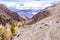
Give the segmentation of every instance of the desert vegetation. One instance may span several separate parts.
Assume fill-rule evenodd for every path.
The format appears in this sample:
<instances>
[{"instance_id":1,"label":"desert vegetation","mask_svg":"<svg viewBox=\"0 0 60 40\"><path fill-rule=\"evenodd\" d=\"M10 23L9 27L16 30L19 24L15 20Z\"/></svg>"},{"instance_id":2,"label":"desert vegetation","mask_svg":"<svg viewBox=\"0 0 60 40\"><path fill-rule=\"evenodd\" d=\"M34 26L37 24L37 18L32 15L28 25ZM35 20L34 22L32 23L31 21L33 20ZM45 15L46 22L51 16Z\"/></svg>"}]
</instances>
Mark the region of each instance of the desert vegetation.
<instances>
[{"instance_id":1,"label":"desert vegetation","mask_svg":"<svg viewBox=\"0 0 60 40\"><path fill-rule=\"evenodd\" d=\"M17 32L18 28L22 27L26 24L25 23L24 21L19 22L15 21L13 22L9 22L5 24L7 25L3 26L1 23L0 28L0 40L8 40L11 36L12 35L16 32Z\"/></svg>"}]
</instances>

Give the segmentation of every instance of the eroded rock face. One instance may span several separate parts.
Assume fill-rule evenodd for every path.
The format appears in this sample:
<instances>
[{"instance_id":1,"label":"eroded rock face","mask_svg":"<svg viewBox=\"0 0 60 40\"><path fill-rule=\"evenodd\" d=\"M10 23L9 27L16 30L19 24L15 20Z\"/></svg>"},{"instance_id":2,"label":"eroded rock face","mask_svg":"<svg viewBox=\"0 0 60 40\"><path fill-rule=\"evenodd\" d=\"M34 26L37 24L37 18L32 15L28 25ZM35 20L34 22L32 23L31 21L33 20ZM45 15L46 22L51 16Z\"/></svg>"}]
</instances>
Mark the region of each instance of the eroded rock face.
<instances>
[{"instance_id":1,"label":"eroded rock face","mask_svg":"<svg viewBox=\"0 0 60 40\"><path fill-rule=\"evenodd\" d=\"M19 30L16 34L15 32L15 36L14 34L9 40L60 40L60 10L59 12L60 8L60 3L58 3L54 6L49 7L45 10L47 10L50 12L49 16L50 15L50 16L47 17L43 19L32 25L28 25L21 28ZM51 16L50 14L53 14ZM43 15L42 14L42 16L43 16ZM38 18L38 17L37 16L37 18Z\"/></svg>"}]
</instances>

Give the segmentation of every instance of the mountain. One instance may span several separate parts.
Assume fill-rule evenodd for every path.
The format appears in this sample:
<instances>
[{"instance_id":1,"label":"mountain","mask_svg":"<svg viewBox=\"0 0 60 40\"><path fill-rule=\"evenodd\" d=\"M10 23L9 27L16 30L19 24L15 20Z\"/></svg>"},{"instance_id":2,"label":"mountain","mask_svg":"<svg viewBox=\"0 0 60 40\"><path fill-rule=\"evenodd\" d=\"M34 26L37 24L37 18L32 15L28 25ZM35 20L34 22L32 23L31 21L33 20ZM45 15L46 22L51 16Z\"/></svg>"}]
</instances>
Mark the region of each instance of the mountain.
<instances>
[{"instance_id":1,"label":"mountain","mask_svg":"<svg viewBox=\"0 0 60 40\"><path fill-rule=\"evenodd\" d=\"M27 24L31 25L29 24L33 24L47 17L55 14L56 13L51 13L50 11L56 10L54 11L59 10L55 8L56 6L56 4L52 5L54 6L49 6L39 12L31 18L32 19L27 22Z\"/></svg>"},{"instance_id":2,"label":"mountain","mask_svg":"<svg viewBox=\"0 0 60 40\"><path fill-rule=\"evenodd\" d=\"M33 25L29 26L27 25L22 28L20 28L18 32L13 35L10 40L28 40L26 39L31 40L38 40L36 39L41 40L43 40L41 39L46 40L53 40L57 39L55 40L60 40L60 26L59 28L60 24L59 21L60 23L60 13L59 15L58 13L54 15L46 18L42 20L39 21Z\"/></svg>"},{"instance_id":3,"label":"mountain","mask_svg":"<svg viewBox=\"0 0 60 40\"><path fill-rule=\"evenodd\" d=\"M22 2L18 1L20 2L14 1L10 1L12 0L8 1L10 0L6 1L0 1L0 3L1 3L8 7L9 9L14 11L20 14L22 14L31 18L31 17L35 15L33 12L37 12L41 10L42 9L43 9L48 6L50 6L58 1L34 1L26 2ZM25 1L26 1L27 0L25 0ZM7 3L6 4L6 2L7 2ZM33 5L33 6L32 7L32 5Z\"/></svg>"},{"instance_id":4,"label":"mountain","mask_svg":"<svg viewBox=\"0 0 60 40\"><path fill-rule=\"evenodd\" d=\"M5 25L7 22L15 20L16 21L20 21L24 20L25 22L25 19L20 16L15 12L14 11L10 11L7 7L2 4L0 4L0 24L1 24Z\"/></svg>"},{"instance_id":5,"label":"mountain","mask_svg":"<svg viewBox=\"0 0 60 40\"><path fill-rule=\"evenodd\" d=\"M20 28L18 32L13 35L10 39L11 40L60 40L60 2L58 2L58 3L49 7L45 8L47 12L48 9L49 14L48 16L48 12L45 16L44 11L42 14L41 14L43 18L41 19L43 20L38 19L40 20L35 23L36 24L30 25L25 25L25 26ZM38 17L36 18L39 18L39 14ZM42 15L43 13L44 15ZM50 16L50 14L51 14L51 15Z\"/></svg>"},{"instance_id":6,"label":"mountain","mask_svg":"<svg viewBox=\"0 0 60 40\"><path fill-rule=\"evenodd\" d=\"M18 10L18 9L15 11L19 14L21 14L27 16L27 17L32 18L34 14L32 13L35 12L35 13L39 11L39 10L30 9Z\"/></svg>"}]
</instances>

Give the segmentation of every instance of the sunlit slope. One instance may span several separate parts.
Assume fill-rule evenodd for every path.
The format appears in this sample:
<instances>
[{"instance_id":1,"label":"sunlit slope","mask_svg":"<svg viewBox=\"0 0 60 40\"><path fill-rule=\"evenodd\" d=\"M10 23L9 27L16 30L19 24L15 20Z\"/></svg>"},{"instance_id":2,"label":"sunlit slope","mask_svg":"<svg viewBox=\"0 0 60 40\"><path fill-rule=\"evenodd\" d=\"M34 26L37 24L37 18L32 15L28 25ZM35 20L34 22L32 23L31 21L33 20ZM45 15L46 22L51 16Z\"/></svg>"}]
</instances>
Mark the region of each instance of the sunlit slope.
<instances>
[{"instance_id":1,"label":"sunlit slope","mask_svg":"<svg viewBox=\"0 0 60 40\"><path fill-rule=\"evenodd\" d=\"M17 33L15 33L15 36L12 36L10 40L12 39L12 40L27 40L28 39L28 40L42 40L43 39L43 40L55 40L56 39L56 40L60 40L60 29L59 29L59 26L60 26L60 14L57 13L57 14L46 18L40 21L39 21L36 23L30 26L25 26L26 27L20 28L20 30ZM57 15L58 14L58 15Z\"/></svg>"},{"instance_id":2,"label":"sunlit slope","mask_svg":"<svg viewBox=\"0 0 60 40\"><path fill-rule=\"evenodd\" d=\"M60 40L60 2L58 2L58 3L52 6L46 8L47 11L48 9L48 12L52 15L49 16L46 14L48 17L44 18L43 19L38 21L35 23L31 25L25 25L24 27L20 28L18 32L15 33L15 37L14 35L9 39L12 40ZM37 20L39 17L40 16L37 17L36 16ZM44 13L43 12L43 14L44 14ZM43 17L44 17L44 16L43 15ZM40 17L40 18L41 18L42 17ZM32 22L33 22L33 21L32 20Z\"/></svg>"},{"instance_id":3,"label":"sunlit slope","mask_svg":"<svg viewBox=\"0 0 60 40\"><path fill-rule=\"evenodd\" d=\"M17 33L18 28L19 28L25 25L25 20L26 22L27 17L23 16L25 17L21 16L20 16L15 12L11 11L6 7L2 4L0 4L0 40L8 40L16 31Z\"/></svg>"}]
</instances>

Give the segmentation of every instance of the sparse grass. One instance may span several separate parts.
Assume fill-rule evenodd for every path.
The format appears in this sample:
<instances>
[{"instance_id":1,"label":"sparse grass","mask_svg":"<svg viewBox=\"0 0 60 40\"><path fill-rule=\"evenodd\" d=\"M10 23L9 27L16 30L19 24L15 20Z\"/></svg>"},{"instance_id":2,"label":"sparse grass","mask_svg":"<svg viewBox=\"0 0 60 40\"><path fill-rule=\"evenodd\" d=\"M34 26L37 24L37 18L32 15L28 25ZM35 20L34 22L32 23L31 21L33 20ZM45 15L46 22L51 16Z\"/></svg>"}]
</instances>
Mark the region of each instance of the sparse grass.
<instances>
[{"instance_id":1,"label":"sparse grass","mask_svg":"<svg viewBox=\"0 0 60 40\"><path fill-rule=\"evenodd\" d=\"M24 21L20 22L15 22L17 21L13 22L9 22L5 24L7 25L3 26L1 23L0 28L0 40L8 40L11 36L12 35L16 32L17 32L18 28L22 27L26 24L25 23Z\"/></svg>"}]
</instances>

